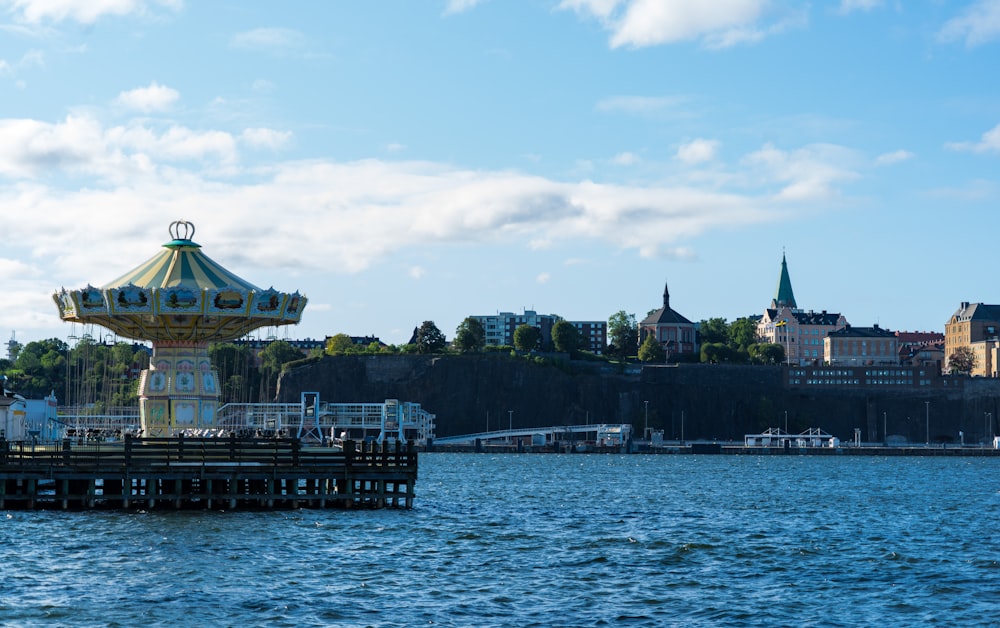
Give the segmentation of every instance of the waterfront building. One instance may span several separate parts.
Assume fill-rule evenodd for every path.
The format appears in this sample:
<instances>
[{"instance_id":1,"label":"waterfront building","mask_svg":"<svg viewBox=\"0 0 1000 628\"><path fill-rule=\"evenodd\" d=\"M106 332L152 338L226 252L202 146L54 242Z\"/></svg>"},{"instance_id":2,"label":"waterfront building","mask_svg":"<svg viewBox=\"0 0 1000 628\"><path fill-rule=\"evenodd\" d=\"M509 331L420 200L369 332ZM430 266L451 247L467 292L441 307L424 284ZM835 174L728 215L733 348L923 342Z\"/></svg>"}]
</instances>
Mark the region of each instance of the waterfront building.
<instances>
[{"instance_id":1,"label":"waterfront building","mask_svg":"<svg viewBox=\"0 0 1000 628\"><path fill-rule=\"evenodd\" d=\"M648 335L652 335L660 343L664 350L668 361L674 356L689 355L698 355L699 349L697 338L697 325L670 307L669 286L665 283L663 295L663 306L651 313L638 324L638 342L640 347Z\"/></svg>"},{"instance_id":2,"label":"waterfront building","mask_svg":"<svg viewBox=\"0 0 1000 628\"><path fill-rule=\"evenodd\" d=\"M824 361L824 340L829 333L845 328L848 324L846 318L838 313L831 313L824 310L818 312L801 310L797 305L793 292L785 256L783 254L778 286L770 305L764 312L757 324L757 334L761 341L782 345L785 349L787 363L801 365L818 364Z\"/></svg>"},{"instance_id":3,"label":"waterfront building","mask_svg":"<svg viewBox=\"0 0 1000 628\"><path fill-rule=\"evenodd\" d=\"M823 362L830 366L849 365L899 365L898 337L895 333L881 328L877 325L870 327L854 327L847 325L842 329L829 332L823 340Z\"/></svg>"},{"instance_id":4,"label":"waterfront building","mask_svg":"<svg viewBox=\"0 0 1000 628\"><path fill-rule=\"evenodd\" d=\"M995 356L996 350L995 346L1000 336L1000 305L991 305L980 303L961 302L959 307L949 319L945 326L944 351L944 372L950 371L949 362L950 358L959 347L968 347L977 358L970 374L974 376L986 376L995 377L997 369Z\"/></svg>"}]
</instances>

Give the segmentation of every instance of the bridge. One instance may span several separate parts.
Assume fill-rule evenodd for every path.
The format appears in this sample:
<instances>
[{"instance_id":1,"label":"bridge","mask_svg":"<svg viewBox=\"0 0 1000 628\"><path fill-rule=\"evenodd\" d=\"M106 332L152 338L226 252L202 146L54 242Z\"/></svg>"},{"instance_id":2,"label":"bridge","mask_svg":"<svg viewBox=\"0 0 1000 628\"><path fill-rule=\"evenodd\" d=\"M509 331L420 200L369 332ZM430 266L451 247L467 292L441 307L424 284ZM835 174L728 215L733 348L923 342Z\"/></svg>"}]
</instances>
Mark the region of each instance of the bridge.
<instances>
[{"instance_id":1,"label":"bridge","mask_svg":"<svg viewBox=\"0 0 1000 628\"><path fill-rule=\"evenodd\" d=\"M588 441L603 445L621 445L632 437L632 426L628 424L588 424L578 425L521 428L491 431L437 438L432 441L436 444L474 444L477 440L484 444L493 443L503 443L528 438L532 444L538 445L561 441L571 442ZM540 436L544 437L544 443L538 442Z\"/></svg>"}]
</instances>

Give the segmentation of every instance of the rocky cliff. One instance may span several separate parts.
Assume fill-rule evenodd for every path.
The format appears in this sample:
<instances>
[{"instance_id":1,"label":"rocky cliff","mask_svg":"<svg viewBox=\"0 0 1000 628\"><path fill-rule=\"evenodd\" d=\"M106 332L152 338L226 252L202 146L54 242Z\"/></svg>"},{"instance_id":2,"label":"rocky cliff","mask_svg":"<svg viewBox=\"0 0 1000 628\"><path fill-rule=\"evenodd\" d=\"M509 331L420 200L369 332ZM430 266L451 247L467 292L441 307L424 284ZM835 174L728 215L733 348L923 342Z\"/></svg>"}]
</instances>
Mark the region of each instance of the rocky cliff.
<instances>
[{"instance_id":1,"label":"rocky cliff","mask_svg":"<svg viewBox=\"0 0 1000 628\"><path fill-rule=\"evenodd\" d=\"M998 380L964 380L963 385L947 388L908 388L897 390L795 389L784 386L782 367L699 365L636 367L624 372L608 365L589 363L538 364L530 360L487 354L468 356L330 356L285 372L279 383L278 402L297 402L301 392L316 392L327 402L381 402L389 398L415 402L437 415L437 435L444 436L504 428L599 423L631 423L638 433L646 426L664 431L666 438L742 440L743 436L776 426L796 434L814 426L849 442L858 428L864 441L883 441L886 433L916 443L929 439L959 441L959 431L964 431L966 443L997 433L999 386Z\"/></svg>"}]
</instances>

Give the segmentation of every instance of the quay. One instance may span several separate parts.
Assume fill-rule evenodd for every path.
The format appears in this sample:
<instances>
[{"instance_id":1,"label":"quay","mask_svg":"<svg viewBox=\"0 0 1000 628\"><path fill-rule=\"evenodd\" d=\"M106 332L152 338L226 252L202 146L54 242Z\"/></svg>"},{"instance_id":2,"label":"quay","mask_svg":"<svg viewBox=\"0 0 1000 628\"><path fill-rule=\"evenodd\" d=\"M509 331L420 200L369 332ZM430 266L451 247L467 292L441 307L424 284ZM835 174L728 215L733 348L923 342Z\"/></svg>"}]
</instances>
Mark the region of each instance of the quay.
<instances>
[{"instance_id":1,"label":"quay","mask_svg":"<svg viewBox=\"0 0 1000 628\"><path fill-rule=\"evenodd\" d=\"M259 509L412 507L417 470L417 453L412 445L344 442L343 449L321 446L304 446L298 438L253 439L230 437L186 437L134 438L127 435L124 441L76 445L65 439L61 444L39 445L0 439L0 509L213 509L218 510Z\"/></svg>"}]
</instances>

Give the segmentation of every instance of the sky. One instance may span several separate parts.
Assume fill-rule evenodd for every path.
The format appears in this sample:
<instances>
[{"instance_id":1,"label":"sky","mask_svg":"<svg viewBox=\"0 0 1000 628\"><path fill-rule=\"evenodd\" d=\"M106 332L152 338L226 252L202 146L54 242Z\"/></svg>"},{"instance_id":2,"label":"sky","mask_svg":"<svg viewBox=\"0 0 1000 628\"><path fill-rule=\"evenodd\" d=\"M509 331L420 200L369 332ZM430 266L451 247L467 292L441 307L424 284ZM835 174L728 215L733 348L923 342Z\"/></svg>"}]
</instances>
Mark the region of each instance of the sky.
<instances>
[{"instance_id":1,"label":"sky","mask_svg":"<svg viewBox=\"0 0 1000 628\"><path fill-rule=\"evenodd\" d=\"M189 220L204 254L259 287L301 292L310 299L298 327L262 330L258 335L302 340L345 333L402 345L422 321L432 320L450 340L465 316L532 310L573 320L605 320L622 309L640 320L661 305L666 282L672 307L692 321L760 315L774 296L784 254L799 308L842 313L853 326L940 332L961 301L1000 303L990 232L1000 209L1000 0L846 0L819 2L764 0L399 0L280 3L249 0L0 0L0 285L5 296L0 331L22 342L95 333L61 321L51 295L58 290L105 284L160 252L172 220Z\"/></svg>"}]
</instances>

